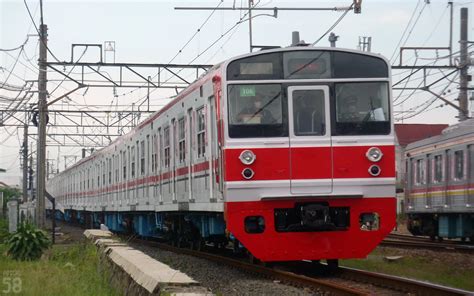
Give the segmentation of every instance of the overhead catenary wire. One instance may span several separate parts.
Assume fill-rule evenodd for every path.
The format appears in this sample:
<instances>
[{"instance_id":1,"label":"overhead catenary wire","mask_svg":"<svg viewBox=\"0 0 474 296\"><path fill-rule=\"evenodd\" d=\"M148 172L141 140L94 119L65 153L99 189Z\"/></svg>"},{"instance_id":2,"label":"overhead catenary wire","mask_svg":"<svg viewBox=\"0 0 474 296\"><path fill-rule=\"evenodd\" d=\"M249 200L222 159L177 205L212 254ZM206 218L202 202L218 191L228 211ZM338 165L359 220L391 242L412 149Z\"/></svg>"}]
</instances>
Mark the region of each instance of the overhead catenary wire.
<instances>
[{"instance_id":1,"label":"overhead catenary wire","mask_svg":"<svg viewBox=\"0 0 474 296\"><path fill-rule=\"evenodd\" d=\"M206 52L216 44L223 38L235 29L236 27L245 22L249 19L245 19L249 13L248 11L242 15L237 22L223 33L215 40L203 50L194 57L191 61L186 64L189 65L199 58ZM147 97L147 95L137 100L137 103L139 103L143 104ZM254 8L260 3L260 0L259 0L251 7ZM173 77L169 78L162 83L164 83L168 82ZM179 74L182 70L181 68L176 74ZM153 89L150 93L150 94L157 90ZM256 15L251 18L254 18L259 16L261 15Z\"/></svg>"},{"instance_id":2,"label":"overhead catenary wire","mask_svg":"<svg viewBox=\"0 0 474 296\"><path fill-rule=\"evenodd\" d=\"M314 42L312 43L313 47L315 45L321 40L330 32L338 25L347 14L350 10L352 10L354 6L354 3L352 3L350 7L345 10L343 14L339 17L333 25L323 34Z\"/></svg>"},{"instance_id":3,"label":"overhead catenary wire","mask_svg":"<svg viewBox=\"0 0 474 296\"><path fill-rule=\"evenodd\" d=\"M426 1L424 5L420 11L416 19L411 27L405 39L403 42L402 46L404 46L411 36L411 35L419 20L424 10L428 4L430 2ZM399 57L400 53L400 51L396 49L398 49L400 45L400 43L395 47L394 54L396 53L395 58L392 54L392 56L390 59L391 63ZM403 38L402 39L403 41Z\"/></svg>"},{"instance_id":4,"label":"overhead catenary wire","mask_svg":"<svg viewBox=\"0 0 474 296\"><path fill-rule=\"evenodd\" d=\"M405 27L405 28L400 38L400 39L395 47L393 52L389 60L390 60L391 63L393 63L393 59L402 42L405 35L413 19L421 1L422 0L418 0L414 10L413 11L409 20Z\"/></svg>"},{"instance_id":5,"label":"overhead catenary wire","mask_svg":"<svg viewBox=\"0 0 474 296\"><path fill-rule=\"evenodd\" d=\"M28 5L26 1L27 0L25 0L23 1L26 8L29 16L33 25L34 26L36 31L40 37L41 42L42 42L46 49L57 62L61 62L59 60L45 43L43 39L41 37L42 35L38 27L35 22ZM42 8L43 7L40 7L41 11L41 25L43 25Z\"/></svg>"}]
</instances>

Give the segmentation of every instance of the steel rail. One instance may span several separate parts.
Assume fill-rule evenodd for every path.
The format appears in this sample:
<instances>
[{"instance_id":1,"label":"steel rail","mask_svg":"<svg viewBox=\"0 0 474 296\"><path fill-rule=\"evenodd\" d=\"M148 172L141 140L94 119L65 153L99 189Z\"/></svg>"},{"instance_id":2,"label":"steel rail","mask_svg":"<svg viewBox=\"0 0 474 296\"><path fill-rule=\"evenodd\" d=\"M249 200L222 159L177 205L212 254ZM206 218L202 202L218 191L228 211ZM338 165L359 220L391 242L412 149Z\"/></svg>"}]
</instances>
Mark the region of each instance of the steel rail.
<instances>
[{"instance_id":1,"label":"steel rail","mask_svg":"<svg viewBox=\"0 0 474 296\"><path fill-rule=\"evenodd\" d=\"M282 270L274 269L260 265L248 263L243 261L224 256L217 255L206 252L202 252L186 248L182 248L174 247L164 243L149 241L138 239L139 243L147 245L176 253L192 256L237 268L246 272L257 274L287 283L299 286L303 286L321 290L329 293L332 295L367 295L367 293L357 289L333 283L328 281L294 273Z\"/></svg>"},{"instance_id":2,"label":"steel rail","mask_svg":"<svg viewBox=\"0 0 474 296\"><path fill-rule=\"evenodd\" d=\"M341 277L359 282L368 282L381 287L387 287L391 289L412 293L416 295L445 296L450 295L472 295L472 292L425 282L384 274L366 271L345 267L340 267L338 275Z\"/></svg>"},{"instance_id":3,"label":"steel rail","mask_svg":"<svg viewBox=\"0 0 474 296\"><path fill-rule=\"evenodd\" d=\"M385 246L407 248L417 248L434 250L439 251L444 251L468 253L474 253L474 246L453 244L451 243L421 242L423 241L407 241L392 239L384 239L380 244L381 246Z\"/></svg>"},{"instance_id":4,"label":"steel rail","mask_svg":"<svg viewBox=\"0 0 474 296\"><path fill-rule=\"evenodd\" d=\"M164 243L140 240L140 243L148 244L171 252L183 254L208 260L238 268L247 272L254 273L282 281L282 282L315 288L337 295L369 295L367 292L350 287L350 285L343 285L332 282L330 278L327 280L315 278L314 277L276 268L271 268L261 265L253 264L238 260L225 256L184 248L175 247ZM363 283L368 283L381 288L410 293L417 295L441 296L448 295L473 295L468 291L458 289L401 277L360 270L346 267L340 267L335 274L336 278L340 278ZM301 262L303 267L306 263Z\"/></svg>"}]
</instances>

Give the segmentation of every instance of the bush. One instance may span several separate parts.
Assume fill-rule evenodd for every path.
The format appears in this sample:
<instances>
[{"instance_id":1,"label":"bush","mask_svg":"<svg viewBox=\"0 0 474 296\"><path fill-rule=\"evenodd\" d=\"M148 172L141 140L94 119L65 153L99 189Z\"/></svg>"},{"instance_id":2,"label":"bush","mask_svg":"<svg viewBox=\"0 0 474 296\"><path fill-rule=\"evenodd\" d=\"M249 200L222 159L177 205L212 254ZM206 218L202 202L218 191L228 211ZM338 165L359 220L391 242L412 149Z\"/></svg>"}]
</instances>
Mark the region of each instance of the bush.
<instances>
[{"instance_id":1,"label":"bush","mask_svg":"<svg viewBox=\"0 0 474 296\"><path fill-rule=\"evenodd\" d=\"M18 228L17 231L9 236L6 242L7 246L7 251L8 255L14 259L23 261L28 260L36 260L40 258L44 250L50 246L50 242L48 238L45 233L31 224L27 223L21 223Z\"/></svg>"},{"instance_id":2,"label":"bush","mask_svg":"<svg viewBox=\"0 0 474 296\"><path fill-rule=\"evenodd\" d=\"M8 228L8 224L7 220L3 219L0 219L0 243L2 243L6 240L9 235Z\"/></svg>"}]
</instances>

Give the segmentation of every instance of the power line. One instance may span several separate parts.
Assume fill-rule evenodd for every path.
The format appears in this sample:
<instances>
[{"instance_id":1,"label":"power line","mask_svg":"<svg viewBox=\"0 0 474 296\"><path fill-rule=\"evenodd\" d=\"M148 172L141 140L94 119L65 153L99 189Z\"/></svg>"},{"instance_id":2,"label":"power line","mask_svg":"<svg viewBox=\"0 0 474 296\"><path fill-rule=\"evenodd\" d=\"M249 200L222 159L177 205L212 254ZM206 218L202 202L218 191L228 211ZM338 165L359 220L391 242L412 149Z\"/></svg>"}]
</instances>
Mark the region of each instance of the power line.
<instances>
[{"instance_id":1,"label":"power line","mask_svg":"<svg viewBox=\"0 0 474 296\"><path fill-rule=\"evenodd\" d=\"M17 64L20 57L21 53L23 50L24 49L22 45L20 50L10 71L9 72L9 73L5 80L0 87L0 88L4 88L3 87L8 81Z\"/></svg>"},{"instance_id":2,"label":"power line","mask_svg":"<svg viewBox=\"0 0 474 296\"><path fill-rule=\"evenodd\" d=\"M392 60L398 49L399 48L402 41L411 23L414 16L415 16L415 12L416 12L421 1L422 0L418 0L417 4L414 10L413 11L411 16L406 26L398 43L395 47L395 48L390 59L389 59L392 64Z\"/></svg>"},{"instance_id":3,"label":"power line","mask_svg":"<svg viewBox=\"0 0 474 296\"><path fill-rule=\"evenodd\" d=\"M322 39L331 31L338 25L347 14L349 11L353 9L354 5L354 3L352 3L350 7L345 10L344 12L336 21L323 35L314 42L311 44L314 46L316 44Z\"/></svg>"},{"instance_id":4,"label":"power line","mask_svg":"<svg viewBox=\"0 0 474 296\"><path fill-rule=\"evenodd\" d=\"M429 2L427 1L426 0L425 4L420 11L416 19L407 35L404 42L403 41L403 46L404 46L410 37L413 31L413 30L417 24L417 23L421 16L424 10ZM395 52L398 52L394 59L395 60L399 57L400 53L400 51L397 51L398 44L396 48L395 47ZM392 61L392 58L389 60Z\"/></svg>"},{"instance_id":5,"label":"power line","mask_svg":"<svg viewBox=\"0 0 474 296\"><path fill-rule=\"evenodd\" d=\"M30 18L35 28L35 29L39 36L42 36L35 22L30 10L26 1L26 0L23 1L24 3ZM46 49L57 62L61 62L59 60L52 52L46 44L42 38L40 38L41 42L42 42ZM41 19L41 24L43 24L42 7L41 3L40 1Z\"/></svg>"}]
</instances>

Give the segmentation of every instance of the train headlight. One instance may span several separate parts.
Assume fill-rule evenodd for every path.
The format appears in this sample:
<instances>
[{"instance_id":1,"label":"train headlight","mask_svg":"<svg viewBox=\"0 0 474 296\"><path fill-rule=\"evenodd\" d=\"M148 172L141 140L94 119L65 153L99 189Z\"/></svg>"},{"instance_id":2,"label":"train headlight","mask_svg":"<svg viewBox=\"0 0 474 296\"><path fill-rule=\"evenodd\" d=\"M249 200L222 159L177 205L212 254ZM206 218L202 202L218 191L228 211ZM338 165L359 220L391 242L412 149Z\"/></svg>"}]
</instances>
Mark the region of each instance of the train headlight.
<instances>
[{"instance_id":1,"label":"train headlight","mask_svg":"<svg viewBox=\"0 0 474 296\"><path fill-rule=\"evenodd\" d=\"M367 151L366 156L369 160L373 162L376 162L380 161L383 155L382 151L378 148L376 147L372 147Z\"/></svg>"},{"instance_id":2,"label":"train headlight","mask_svg":"<svg viewBox=\"0 0 474 296\"><path fill-rule=\"evenodd\" d=\"M253 163L255 161L256 157L256 155L250 150L243 150L239 157L240 161L245 165L249 165Z\"/></svg>"},{"instance_id":3,"label":"train headlight","mask_svg":"<svg viewBox=\"0 0 474 296\"><path fill-rule=\"evenodd\" d=\"M248 180L250 179L254 176L254 172L253 170L249 168L245 168L242 172L242 176L246 179Z\"/></svg>"},{"instance_id":4,"label":"train headlight","mask_svg":"<svg viewBox=\"0 0 474 296\"><path fill-rule=\"evenodd\" d=\"M380 175L381 171L380 167L377 165L373 165L371 166L370 166L368 171L370 175L374 176L375 177L379 175Z\"/></svg>"}]
</instances>

